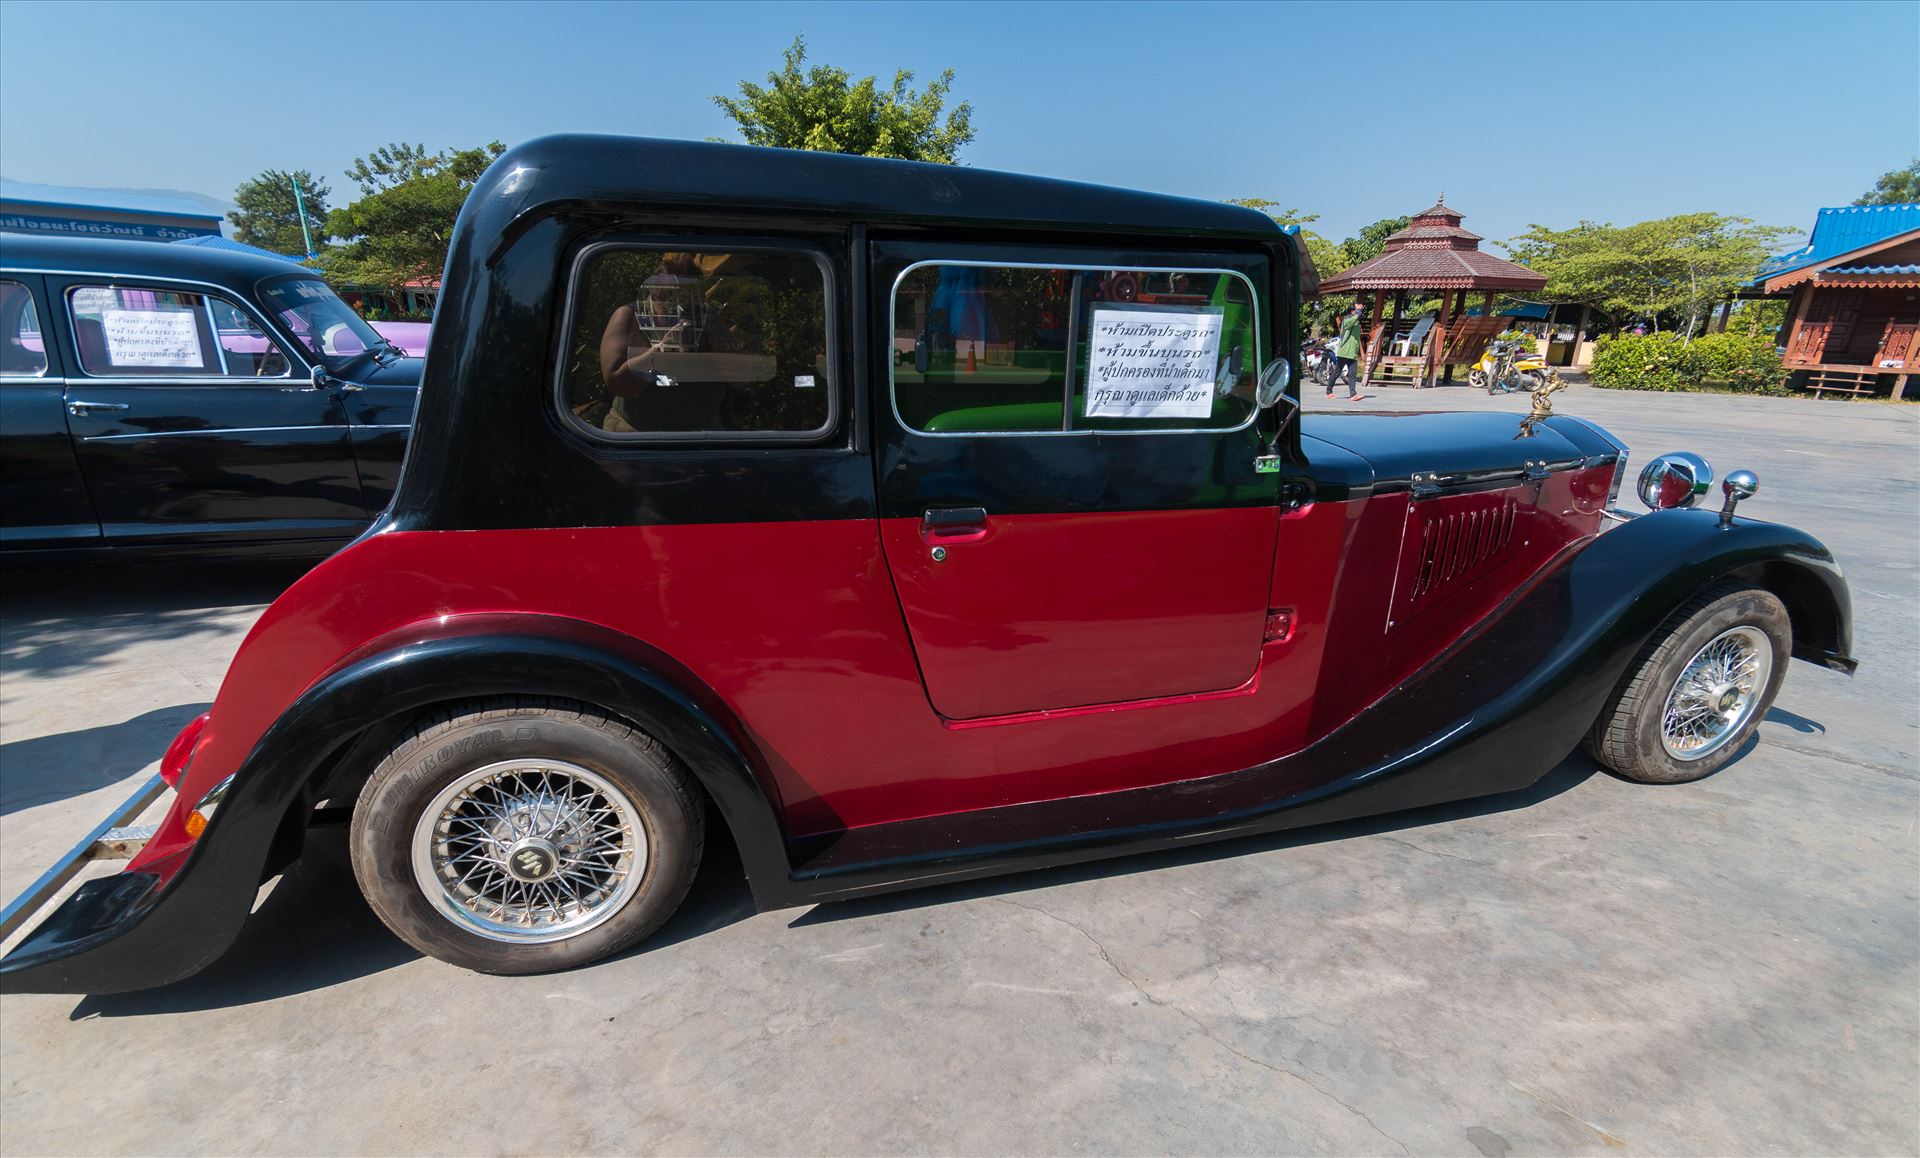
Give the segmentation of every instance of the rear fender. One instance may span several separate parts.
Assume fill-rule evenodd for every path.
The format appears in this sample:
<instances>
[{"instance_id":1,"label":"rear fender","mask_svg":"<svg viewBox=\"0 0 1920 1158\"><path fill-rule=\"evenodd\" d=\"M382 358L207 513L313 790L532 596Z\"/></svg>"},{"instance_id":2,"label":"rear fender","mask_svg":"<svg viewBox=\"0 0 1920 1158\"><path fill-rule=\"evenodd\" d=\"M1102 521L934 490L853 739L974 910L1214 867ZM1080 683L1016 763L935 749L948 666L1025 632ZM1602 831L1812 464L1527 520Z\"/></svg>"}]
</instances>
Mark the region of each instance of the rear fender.
<instances>
[{"instance_id":1,"label":"rear fender","mask_svg":"<svg viewBox=\"0 0 1920 1158\"><path fill-rule=\"evenodd\" d=\"M186 863L128 872L87 886L0 964L0 991L115 993L162 985L197 973L228 949L248 915L283 819L306 800L332 759L369 730L447 703L499 695L534 694L580 700L621 716L658 739L679 757L707 792L734 838L750 884L763 907L783 903L790 869L775 802L763 788L746 749L696 695L634 654L645 646L602 627L555 617L490 615L419 625L431 638L390 637L377 647L367 647L311 686L262 734L233 780L233 787L198 841L181 854Z\"/></svg>"}]
</instances>

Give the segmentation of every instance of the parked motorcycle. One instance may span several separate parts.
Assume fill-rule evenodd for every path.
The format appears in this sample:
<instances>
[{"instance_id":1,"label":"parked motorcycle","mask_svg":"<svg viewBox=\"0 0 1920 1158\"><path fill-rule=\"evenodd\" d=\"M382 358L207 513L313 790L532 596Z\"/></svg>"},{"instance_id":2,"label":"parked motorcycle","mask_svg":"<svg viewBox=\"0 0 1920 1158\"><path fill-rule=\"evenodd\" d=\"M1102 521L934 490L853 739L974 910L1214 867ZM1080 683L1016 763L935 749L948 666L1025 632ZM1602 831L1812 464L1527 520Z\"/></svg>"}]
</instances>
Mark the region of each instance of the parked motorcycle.
<instances>
[{"instance_id":1,"label":"parked motorcycle","mask_svg":"<svg viewBox=\"0 0 1920 1158\"><path fill-rule=\"evenodd\" d=\"M1530 393L1544 385L1550 372L1546 359L1533 350L1531 342L1491 342L1480 359L1468 372L1469 385L1486 389L1491 394L1524 392Z\"/></svg>"},{"instance_id":2,"label":"parked motorcycle","mask_svg":"<svg viewBox=\"0 0 1920 1158\"><path fill-rule=\"evenodd\" d=\"M1325 387L1333 363L1334 355L1334 346L1331 341L1322 339L1311 339L1302 345L1302 359L1308 381Z\"/></svg>"}]
</instances>

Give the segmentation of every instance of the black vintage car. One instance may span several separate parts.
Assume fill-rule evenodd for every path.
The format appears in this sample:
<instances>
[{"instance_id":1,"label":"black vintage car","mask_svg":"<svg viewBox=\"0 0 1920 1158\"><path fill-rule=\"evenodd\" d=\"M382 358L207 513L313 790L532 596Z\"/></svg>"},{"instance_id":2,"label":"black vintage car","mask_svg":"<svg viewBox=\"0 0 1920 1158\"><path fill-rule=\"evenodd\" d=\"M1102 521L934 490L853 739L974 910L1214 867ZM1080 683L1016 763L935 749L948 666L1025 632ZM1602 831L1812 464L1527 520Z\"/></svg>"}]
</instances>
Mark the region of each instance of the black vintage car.
<instances>
[{"instance_id":1,"label":"black vintage car","mask_svg":"<svg viewBox=\"0 0 1920 1158\"><path fill-rule=\"evenodd\" d=\"M290 262L216 249L155 243L0 234L0 545L9 561L58 557L99 548L261 554L324 554L357 535L392 497L413 416L421 364L391 347L309 270Z\"/></svg>"}]
</instances>

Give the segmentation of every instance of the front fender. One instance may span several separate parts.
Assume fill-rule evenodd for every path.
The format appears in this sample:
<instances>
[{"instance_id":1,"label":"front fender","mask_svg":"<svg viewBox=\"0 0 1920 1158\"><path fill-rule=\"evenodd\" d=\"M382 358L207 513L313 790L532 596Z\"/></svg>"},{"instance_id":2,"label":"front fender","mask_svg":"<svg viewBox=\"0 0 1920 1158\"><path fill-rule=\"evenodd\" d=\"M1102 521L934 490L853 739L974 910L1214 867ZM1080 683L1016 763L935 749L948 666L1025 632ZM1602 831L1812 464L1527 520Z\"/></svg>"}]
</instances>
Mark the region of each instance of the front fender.
<instances>
[{"instance_id":1,"label":"front fender","mask_svg":"<svg viewBox=\"0 0 1920 1158\"><path fill-rule=\"evenodd\" d=\"M739 743L692 694L623 650L607 629L574 621L535 618L513 630L475 630L407 643L354 659L315 683L273 722L245 760L223 805L175 872L169 864L87 883L0 964L0 992L122 992L175 982L207 966L230 946L249 913L281 820L297 805L329 758L371 727L443 703L500 695L533 693L582 700L625 717L672 749L702 783L733 835L756 898L776 904L790 871L776 811Z\"/></svg>"},{"instance_id":2,"label":"front fender","mask_svg":"<svg viewBox=\"0 0 1920 1158\"><path fill-rule=\"evenodd\" d=\"M1736 580L1769 590L1781 599L1790 614L1794 637L1793 656L1850 674L1858 664L1851 654L1851 598L1844 576L1830 551L1816 539L1790 526L1740 518L1723 527L1716 512L1689 509L1661 511L1635 518L1604 534L1581 553L1579 570L1601 585L1618 583L1621 591L1633 593L1633 602L1672 611L1694 595L1719 583Z\"/></svg>"}]
</instances>

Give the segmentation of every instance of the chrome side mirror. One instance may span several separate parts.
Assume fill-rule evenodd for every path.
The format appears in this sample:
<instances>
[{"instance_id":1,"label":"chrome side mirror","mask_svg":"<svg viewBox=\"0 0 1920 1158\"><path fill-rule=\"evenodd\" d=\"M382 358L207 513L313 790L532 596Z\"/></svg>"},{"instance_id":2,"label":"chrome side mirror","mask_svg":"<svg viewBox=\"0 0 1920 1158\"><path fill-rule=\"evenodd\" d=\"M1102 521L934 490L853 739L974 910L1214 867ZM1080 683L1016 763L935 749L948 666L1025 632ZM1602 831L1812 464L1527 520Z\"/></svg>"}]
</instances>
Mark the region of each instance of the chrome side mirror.
<instances>
[{"instance_id":1,"label":"chrome side mirror","mask_svg":"<svg viewBox=\"0 0 1920 1158\"><path fill-rule=\"evenodd\" d=\"M1657 457L1648 463L1639 476L1637 487L1640 500L1652 511L1693 507L1709 492L1713 478L1712 468L1703 457L1689 452L1674 452Z\"/></svg>"},{"instance_id":2,"label":"chrome side mirror","mask_svg":"<svg viewBox=\"0 0 1920 1158\"><path fill-rule=\"evenodd\" d=\"M1256 386L1256 404L1261 410L1273 406L1285 395L1286 388L1292 382L1292 366L1286 357L1275 357L1263 370Z\"/></svg>"},{"instance_id":3,"label":"chrome side mirror","mask_svg":"<svg viewBox=\"0 0 1920 1158\"><path fill-rule=\"evenodd\" d=\"M332 378L323 367L315 365L312 370L310 379L312 388L316 390L323 390L329 388L332 382Z\"/></svg>"}]
</instances>

